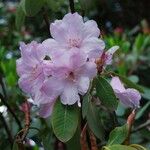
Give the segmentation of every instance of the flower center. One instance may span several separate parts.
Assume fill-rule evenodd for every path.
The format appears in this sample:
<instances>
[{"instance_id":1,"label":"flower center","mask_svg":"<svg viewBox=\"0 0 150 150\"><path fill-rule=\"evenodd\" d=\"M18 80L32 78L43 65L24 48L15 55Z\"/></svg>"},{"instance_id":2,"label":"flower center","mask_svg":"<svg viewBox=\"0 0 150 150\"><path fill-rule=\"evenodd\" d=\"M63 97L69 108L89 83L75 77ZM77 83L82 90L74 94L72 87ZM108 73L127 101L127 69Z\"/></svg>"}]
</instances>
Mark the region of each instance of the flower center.
<instances>
[{"instance_id":1,"label":"flower center","mask_svg":"<svg viewBox=\"0 0 150 150\"><path fill-rule=\"evenodd\" d=\"M71 48L75 47L78 48L80 47L81 42L82 41L78 38L74 39L69 39L68 41L70 49Z\"/></svg>"}]
</instances>

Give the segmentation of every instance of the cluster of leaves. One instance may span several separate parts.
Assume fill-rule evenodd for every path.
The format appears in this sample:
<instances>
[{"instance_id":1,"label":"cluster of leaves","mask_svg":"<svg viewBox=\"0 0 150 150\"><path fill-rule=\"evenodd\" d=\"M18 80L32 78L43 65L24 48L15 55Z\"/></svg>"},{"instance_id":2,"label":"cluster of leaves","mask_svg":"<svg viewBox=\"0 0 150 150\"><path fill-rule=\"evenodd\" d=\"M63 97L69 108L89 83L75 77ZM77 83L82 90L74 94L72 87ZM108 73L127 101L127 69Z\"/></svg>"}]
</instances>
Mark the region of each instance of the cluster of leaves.
<instances>
[{"instance_id":1,"label":"cluster of leaves","mask_svg":"<svg viewBox=\"0 0 150 150\"><path fill-rule=\"evenodd\" d=\"M128 146L123 145L128 135L128 125L126 124L126 120L129 110L124 108L119 104L109 83L109 78L98 76L93 82L92 86L82 100L82 111L76 106L64 106L58 100L56 103L51 118L44 120L37 117L36 108L31 108L31 128L27 136L28 140L26 143L26 147L31 147L36 150L43 146L45 150L54 149L80 150L80 138L81 128L87 121L88 127L87 131L92 131L96 137L99 147L105 150L144 150L145 148L136 144L132 144ZM147 87L149 82L141 72L148 72L150 63L149 59L150 52L149 48L150 40L150 35L139 34L135 37L126 33L119 35L104 36L104 39L109 48L114 45L118 45L121 46L113 66L113 70L119 74L110 73L119 76L123 83L128 86L136 89L143 93L142 107L139 109L135 119L135 127L137 127L148 120L148 111L150 107L150 89ZM16 30L13 23L13 28L7 31L8 36L5 36L0 45L0 75L3 75L3 80L5 83L7 97L7 101L13 109L21 121L22 123L24 119L22 112L21 114L18 109L20 105L24 100L22 94L19 90L17 84L17 77L15 69L15 61L19 54L16 50L18 43L21 39L27 41L32 39L32 35L29 39L25 39L25 35L21 36ZM41 21L40 16L43 21L43 16L47 13L51 20L58 18L67 12L68 1L64 1L62 0L54 2L53 0L22 0L18 6L16 14L16 27L22 31L23 24L34 26L33 31L37 32L36 23L40 24ZM144 128L131 134L131 143L136 143L141 144L147 147L150 145L149 141L150 139L148 128ZM18 133L19 129L15 121L9 112L7 110L6 118L8 126L12 131L13 138ZM2 140L0 143L0 149L10 149L7 138L7 135L3 129L3 124L0 122L0 136ZM12 18L14 21L14 13L7 18L9 24ZM33 24L28 22L30 17L35 17ZM18 147L15 142L12 150L16 150ZM3 90L0 85L0 93L4 94ZM0 31L4 29L6 25L0 27ZM2 14L7 11L2 8L0 9L3 10ZM38 32L36 35L34 36L39 37ZM2 101L0 106L4 106ZM33 141L35 141L34 146L32 146ZM56 18L54 14L59 15ZM136 83L140 83L139 87ZM10 46L6 45L8 42ZM8 48L11 47L13 51ZM88 138L88 145L90 142ZM60 142L66 143L64 145Z\"/></svg>"}]
</instances>

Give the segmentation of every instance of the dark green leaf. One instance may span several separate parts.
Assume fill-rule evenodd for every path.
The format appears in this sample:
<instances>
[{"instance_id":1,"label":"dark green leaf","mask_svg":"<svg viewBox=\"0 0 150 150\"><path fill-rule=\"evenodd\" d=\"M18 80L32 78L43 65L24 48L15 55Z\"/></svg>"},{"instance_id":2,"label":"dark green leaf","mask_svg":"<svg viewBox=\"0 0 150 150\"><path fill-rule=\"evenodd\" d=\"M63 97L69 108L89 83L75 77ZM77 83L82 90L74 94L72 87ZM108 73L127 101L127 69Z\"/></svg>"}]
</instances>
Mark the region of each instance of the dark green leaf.
<instances>
[{"instance_id":1,"label":"dark green leaf","mask_svg":"<svg viewBox=\"0 0 150 150\"><path fill-rule=\"evenodd\" d=\"M104 105L108 108L113 110L117 109L118 103L118 101L111 86L105 79L101 77L97 77L96 80L96 88L97 94L99 98L103 105Z\"/></svg>"},{"instance_id":2,"label":"dark green leaf","mask_svg":"<svg viewBox=\"0 0 150 150\"><path fill-rule=\"evenodd\" d=\"M120 127L117 127L113 130L111 132L109 136L109 139L107 145L122 144L126 138L128 134L128 128L126 124Z\"/></svg>"},{"instance_id":3,"label":"dark green leaf","mask_svg":"<svg viewBox=\"0 0 150 150\"><path fill-rule=\"evenodd\" d=\"M99 139L103 139L103 130L99 116L99 112L97 107L90 101L89 104L88 108L87 119L88 125L92 131Z\"/></svg>"},{"instance_id":4,"label":"dark green leaf","mask_svg":"<svg viewBox=\"0 0 150 150\"><path fill-rule=\"evenodd\" d=\"M74 105L75 106L70 106L61 104L60 100L58 100L54 106L54 107L51 119L52 119L52 125L54 132L56 136L60 141L65 142L69 141L73 136L77 128L79 116L78 113L78 108Z\"/></svg>"},{"instance_id":5,"label":"dark green leaf","mask_svg":"<svg viewBox=\"0 0 150 150\"><path fill-rule=\"evenodd\" d=\"M80 150L81 149L80 140L80 131L79 127L76 131L76 132L72 139L71 139L66 143L67 149L68 150Z\"/></svg>"},{"instance_id":6,"label":"dark green leaf","mask_svg":"<svg viewBox=\"0 0 150 150\"><path fill-rule=\"evenodd\" d=\"M89 102L91 99L91 97L89 93L88 93L83 97L82 106L82 114L83 118L85 118L87 114L88 110Z\"/></svg>"},{"instance_id":7,"label":"dark green leaf","mask_svg":"<svg viewBox=\"0 0 150 150\"><path fill-rule=\"evenodd\" d=\"M150 101L148 102L140 109L136 115L136 118L134 119L139 119L141 116L142 118L142 116L147 109L150 105Z\"/></svg>"},{"instance_id":8,"label":"dark green leaf","mask_svg":"<svg viewBox=\"0 0 150 150\"><path fill-rule=\"evenodd\" d=\"M16 18L15 22L17 30L20 30L22 26L24 23L25 18L25 14L21 6L21 2L17 9L16 14Z\"/></svg>"}]
</instances>

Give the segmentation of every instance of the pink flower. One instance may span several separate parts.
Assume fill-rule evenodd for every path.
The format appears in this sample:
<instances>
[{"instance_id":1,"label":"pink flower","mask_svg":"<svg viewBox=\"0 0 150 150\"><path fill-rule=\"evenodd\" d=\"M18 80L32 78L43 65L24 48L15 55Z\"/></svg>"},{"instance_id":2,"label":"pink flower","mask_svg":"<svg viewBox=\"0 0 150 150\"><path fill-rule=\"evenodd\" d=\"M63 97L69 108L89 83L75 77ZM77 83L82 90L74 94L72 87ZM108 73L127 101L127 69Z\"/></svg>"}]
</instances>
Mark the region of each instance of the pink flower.
<instances>
[{"instance_id":1,"label":"pink flower","mask_svg":"<svg viewBox=\"0 0 150 150\"><path fill-rule=\"evenodd\" d=\"M123 104L127 107L135 108L139 107L140 103L141 96L139 92L137 90L130 88L125 89L125 88L122 83L118 77L113 77L111 81L111 85L114 90L114 92L115 92L117 99L118 97L122 104Z\"/></svg>"},{"instance_id":2,"label":"pink flower","mask_svg":"<svg viewBox=\"0 0 150 150\"><path fill-rule=\"evenodd\" d=\"M41 90L48 96L50 96L55 93L57 93L58 96L60 96L61 102L66 105L66 104L71 105L77 102L80 107L80 99L79 94L84 95L87 91L89 87L90 81L96 74L96 64L87 60L86 54L85 54L82 52L77 50L77 48L74 48L74 50L70 51L59 57L59 59L53 62L54 64L52 71L52 77L46 80Z\"/></svg>"},{"instance_id":3,"label":"pink flower","mask_svg":"<svg viewBox=\"0 0 150 150\"><path fill-rule=\"evenodd\" d=\"M92 20L90 20L84 23L83 20L83 19L78 13L74 13L74 14L69 13L61 20L57 20L53 23L50 26L50 31L53 38L54 39L48 39L43 42L43 44L47 50L51 53L52 53L51 49L53 48L55 51L56 52L58 50L62 52L70 50L75 48L79 51L80 50L87 54L89 58L95 58L102 54L103 50L105 47L105 46L104 42L100 39L98 38L100 34L100 30L99 30L96 22ZM55 54L58 56L58 53Z\"/></svg>"}]
</instances>

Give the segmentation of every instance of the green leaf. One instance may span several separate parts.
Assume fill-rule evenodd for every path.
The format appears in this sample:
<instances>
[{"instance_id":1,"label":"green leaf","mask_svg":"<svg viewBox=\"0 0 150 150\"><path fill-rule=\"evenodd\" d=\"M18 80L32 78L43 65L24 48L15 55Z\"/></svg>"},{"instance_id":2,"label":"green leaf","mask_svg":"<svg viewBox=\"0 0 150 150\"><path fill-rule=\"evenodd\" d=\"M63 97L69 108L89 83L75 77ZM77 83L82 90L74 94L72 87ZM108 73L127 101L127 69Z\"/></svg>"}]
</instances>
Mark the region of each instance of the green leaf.
<instances>
[{"instance_id":1,"label":"green leaf","mask_svg":"<svg viewBox=\"0 0 150 150\"><path fill-rule=\"evenodd\" d=\"M84 119L86 117L88 112L89 102L91 99L91 97L89 93L88 93L83 97L82 106L82 115Z\"/></svg>"},{"instance_id":2,"label":"green leaf","mask_svg":"<svg viewBox=\"0 0 150 150\"><path fill-rule=\"evenodd\" d=\"M69 141L73 136L77 128L78 124L79 117L78 113L78 109L75 105L71 106L61 104L60 100L59 100L55 103L51 119L52 123L53 130L56 136L60 141L65 142Z\"/></svg>"},{"instance_id":3,"label":"green leaf","mask_svg":"<svg viewBox=\"0 0 150 150\"><path fill-rule=\"evenodd\" d=\"M120 127L117 127L113 130L111 132L109 136L109 139L107 145L122 144L126 138L128 134L128 128L126 124Z\"/></svg>"},{"instance_id":4,"label":"green leaf","mask_svg":"<svg viewBox=\"0 0 150 150\"><path fill-rule=\"evenodd\" d=\"M16 17L15 22L17 30L20 30L22 26L24 23L25 18L25 14L21 6L21 3L20 3L17 9L16 13Z\"/></svg>"},{"instance_id":5,"label":"green leaf","mask_svg":"<svg viewBox=\"0 0 150 150\"><path fill-rule=\"evenodd\" d=\"M71 139L66 143L67 149L68 150L81 150L80 139L80 135L81 131L80 131L79 127L78 127L75 134L72 139Z\"/></svg>"},{"instance_id":6,"label":"green leaf","mask_svg":"<svg viewBox=\"0 0 150 150\"><path fill-rule=\"evenodd\" d=\"M144 91L142 87L134 83L127 78L116 73L112 72L112 74L119 77L122 82L126 84L129 88L133 88L137 90L142 93L144 93Z\"/></svg>"},{"instance_id":7,"label":"green leaf","mask_svg":"<svg viewBox=\"0 0 150 150\"><path fill-rule=\"evenodd\" d=\"M35 16L41 9L44 5L45 4L45 0L22 0L22 5L21 5L24 11L27 16Z\"/></svg>"},{"instance_id":8,"label":"green leaf","mask_svg":"<svg viewBox=\"0 0 150 150\"><path fill-rule=\"evenodd\" d=\"M104 146L103 150L138 150L130 146L123 145L115 144L117 145L108 146L110 147Z\"/></svg>"},{"instance_id":9,"label":"green leaf","mask_svg":"<svg viewBox=\"0 0 150 150\"><path fill-rule=\"evenodd\" d=\"M103 105L104 105L108 108L113 110L117 109L118 103L118 101L110 84L105 79L101 77L97 77L96 80L96 88L97 94L99 98Z\"/></svg>"},{"instance_id":10,"label":"green leaf","mask_svg":"<svg viewBox=\"0 0 150 150\"><path fill-rule=\"evenodd\" d=\"M89 103L87 115L86 118L87 116L87 122L89 127L92 131L98 138L102 140L103 138L103 130L100 119L99 115L99 111L97 107L90 101L89 102Z\"/></svg>"},{"instance_id":11,"label":"green leaf","mask_svg":"<svg viewBox=\"0 0 150 150\"><path fill-rule=\"evenodd\" d=\"M150 105L150 101L148 102L140 109L136 115L135 119L137 120L138 119L141 117L142 117L142 116L147 109Z\"/></svg>"}]
</instances>

